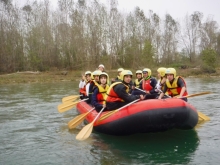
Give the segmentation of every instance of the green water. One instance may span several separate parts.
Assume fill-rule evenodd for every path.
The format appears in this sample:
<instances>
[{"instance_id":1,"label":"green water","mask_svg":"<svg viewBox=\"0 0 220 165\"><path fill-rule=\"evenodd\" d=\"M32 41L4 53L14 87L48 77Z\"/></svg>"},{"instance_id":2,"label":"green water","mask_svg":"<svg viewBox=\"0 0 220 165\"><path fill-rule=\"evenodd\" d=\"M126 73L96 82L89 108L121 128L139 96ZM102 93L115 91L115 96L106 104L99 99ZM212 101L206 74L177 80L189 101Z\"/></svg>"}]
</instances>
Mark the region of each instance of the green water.
<instances>
[{"instance_id":1,"label":"green water","mask_svg":"<svg viewBox=\"0 0 220 165\"><path fill-rule=\"evenodd\" d=\"M78 82L64 82L56 83L34 84L0 85L0 165L61 165L79 165L83 164L88 165L93 165L101 164L105 165L120 164L124 165L131 164L191 164L195 165L200 164L219 164L220 140L220 112L219 93L220 89L219 84L219 79L215 78L210 79L188 78L186 80L188 87L189 94L198 93L204 91L212 91L212 94L194 97L189 99L189 103L195 106L198 110L211 118L211 121L204 123L193 130L184 131L182 130L173 130L161 133L149 134L139 134L119 137L106 135L93 132L87 140L83 141L76 141L75 137L84 125L81 125L73 130L68 130L67 122L77 115L75 109L60 114L57 110L57 105L61 103L61 98L78 93Z\"/></svg>"}]
</instances>

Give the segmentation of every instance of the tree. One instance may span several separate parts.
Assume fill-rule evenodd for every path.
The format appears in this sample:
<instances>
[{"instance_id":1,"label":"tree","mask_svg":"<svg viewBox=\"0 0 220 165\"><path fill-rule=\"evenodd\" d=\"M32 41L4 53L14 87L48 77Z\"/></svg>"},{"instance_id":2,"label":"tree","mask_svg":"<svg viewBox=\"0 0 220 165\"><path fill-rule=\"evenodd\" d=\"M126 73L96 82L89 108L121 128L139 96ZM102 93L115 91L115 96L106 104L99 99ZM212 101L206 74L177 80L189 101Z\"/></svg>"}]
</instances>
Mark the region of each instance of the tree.
<instances>
[{"instance_id":1,"label":"tree","mask_svg":"<svg viewBox=\"0 0 220 165\"><path fill-rule=\"evenodd\" d=\"M216 63L216 59L217 55L216 51L210 48L206 48L208 49L203 50L201 54L203 63L204 63L202 69L206 72L210 73L215 72Z\"/></svg>"}]
</instances>

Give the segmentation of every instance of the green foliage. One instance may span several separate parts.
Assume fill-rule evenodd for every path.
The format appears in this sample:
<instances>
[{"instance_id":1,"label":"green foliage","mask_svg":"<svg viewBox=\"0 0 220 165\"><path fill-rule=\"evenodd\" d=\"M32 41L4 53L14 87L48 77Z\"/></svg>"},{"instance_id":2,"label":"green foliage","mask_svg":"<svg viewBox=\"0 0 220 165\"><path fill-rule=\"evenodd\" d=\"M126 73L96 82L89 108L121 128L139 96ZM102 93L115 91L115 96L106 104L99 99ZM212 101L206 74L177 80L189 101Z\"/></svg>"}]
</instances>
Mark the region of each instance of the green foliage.
<instances>
[{"instance_id":1,"label":"green foliage","mask_svg":"<svg viewBox=\"0 0 220 165\"><path fill-rule=\"evenodd\" d=\"M204 73L209 73L207 74L216 73L216 69L214 67L206 65L207 64L203 64L201 68L201 71Z\"/></svg>"},{"instance_id":2,"label":"green foliage","mask_svg":"<svg viewBox=\"0 0 220 165\"><path fill-rule=\"evenodd\" d=\"M142 57L141 61L142 61L146 64L144 65L152 66L154 64L154 60L155 52L154 48L149 40L146 40L144 46L144 48L142 53Z\"/></svg>"},{"instance_id":3,"label":"green foliage","mask_svg":"<svg viewBox=\"0 0 220 165\"><path fill-rule=\"evenodd\" d=\"M216 62L217 54L215 50L208 48L204 50L203 50L201 54L202 56L202 60L204 64L205 67L211 68L215 69L216 65Z\"/></svg>"}]
</instances>

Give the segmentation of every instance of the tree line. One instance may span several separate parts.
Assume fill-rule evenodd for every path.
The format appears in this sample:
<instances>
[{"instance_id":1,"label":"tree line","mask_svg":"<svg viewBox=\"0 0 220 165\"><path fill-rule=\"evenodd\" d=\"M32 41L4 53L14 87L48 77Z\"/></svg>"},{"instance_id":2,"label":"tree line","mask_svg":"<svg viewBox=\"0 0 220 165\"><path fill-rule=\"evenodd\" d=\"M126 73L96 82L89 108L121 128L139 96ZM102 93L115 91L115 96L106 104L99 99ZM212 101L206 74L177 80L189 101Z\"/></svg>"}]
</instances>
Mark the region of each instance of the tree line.
<instances>
[{"instance_id":1,"label":"tree line","mask_svg":"<svg viewBox=\"0 0 220 165\"><path fill-rule=\"evenodd\" d=\"M218 62L220 58L220 32L218 24L211 16L205 18L201 12L197 11L191 14L188 14L181 20L174 19L168 12L163 18L156 13L150 10L146 13L138 7L134 7L133 11L126 13L119 11L117 0L109 0L108 4L104 4L97 0L59 0L57 9L52 8L50 0L45 0L40 2L36 1L31 2L29 1L22 7L13 4L11 0L0 0L0 73L30 70L46 71L52 68L63 69L77 69L75 70L94 68L102 62L108 69L114 69L119 67L132 68L140 68L157 66L190 67L196 67L198 66L207 72L215 72L215 68L219 66Z\"/></svg>"}]
</instances>

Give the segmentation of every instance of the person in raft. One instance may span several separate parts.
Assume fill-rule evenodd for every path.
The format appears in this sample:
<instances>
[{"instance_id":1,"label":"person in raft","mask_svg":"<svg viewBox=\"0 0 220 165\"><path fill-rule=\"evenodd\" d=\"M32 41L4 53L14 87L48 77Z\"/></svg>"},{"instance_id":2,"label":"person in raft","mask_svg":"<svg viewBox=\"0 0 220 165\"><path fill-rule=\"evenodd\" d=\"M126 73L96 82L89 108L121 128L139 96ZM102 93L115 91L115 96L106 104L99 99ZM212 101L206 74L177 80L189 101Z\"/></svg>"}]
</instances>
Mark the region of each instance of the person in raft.
<instances>
[{"instance_id":1,"label":"person in raft","mask_svg":"<svg viewBox=\"0 0 220 165\"><path fill-rule=\"evenodd\" d=\"M141 90L146 91L144 92L139 91L141 92L140 94L146 93L147 94L145 98L146 99L154 99L158 97L158 91L155 89L157 82L156 78L152 77L151 74L151 70L148 68L144 68L142 72L143 72L143 79L140 83L140 85L139 85Z\"/></svg>"},{"instance_id":2,"label":"person in raft","mask_svg":"<svg viewBox=\"0 0 220 165\"><path fill-rule=\"evenodd\" d=\"M119 78L121 73L124 69L123 68L119 68L117 71L118 73L117 77L112 79L111 82L112 85L114 82L117 82L121 80Z\"/></svg>"},{"instance_id":3,"label":"person in raft","mask_svg":"<svg viewBox=\"0 0 220 165\"><path fill-rule=\"evenodd\" d=\"M100 72L105 72L104 68L105 70L105 68L103 64L101 64L98 66L98 70L102 71Z\"/></svg>"},{"instance_id":4,"label":"person in raft","mask_svg":"<svg viewBox=\"0 0 220 165\"><path fill-rule=\"evenodd\" d=\"M80 99L83 99L88 98L89 92L89 88L91 80L91 71L86 71L85 74L85 76L82 76L82 79L79 84L79 90L80 88L79 92L80 96L81 94Z\"/></svg>"},{"instance_id":5,"label":"person in raft","mask_svg":"<svg viewBox=\"0 0 220 165\"><path fill-rule=\"evenodd\" d=\"M104 72L102 72L99 76L99 84L96 85L94 89L94 91L92 95L92 102L91 102L97 112L100 112L102 108L107 108L106 107L105 102L105 98L104 100L107 91L109 88L109 84L108 86L107 82L109 78L108 74ZM106 109L104 109L105 112Z\"/></svg>"},{"instance_id":6,"label":"person in raft","mask_svg":"<svg viewBox=\"0 0 220 165\"><path fill-rule=\"evenodd\" d=\"M122 81L120 82L116 82L111 85L108 90L106 94L105 101L106 99L106 106L107 110L115 110L137 99L143 100L144 98L144 96L142 95L132 95L128 93L129 91L129 85L131 81L133 73L129 70L123 70L120 75L119 78Z\"/></svg>"},{"instance_id":7,"label":"person in raft","mask_svg":"<svg viewBox=\"0 0 220 165\"><path fill-rule=\"evenodd\" d=\"M92 79L90 83L89 90L89 96L88 94L89 98L86 102L89 104L91 103L92 97L93 92L96 85L98 85L99 81L99 76L102 72L99 70L94 70L96 71L92 72L92 76L91 77Z\"/></svg>"},{"instance_id":8,"label":"person in raft","mask_svg":"<svg viewBox=\"0 0 220 165\"><path fill-rule=\"evenodd\" d=\"M166 80L165 71L166 73L166 68L162 67L161 67L157 69L157 75L158 79L156 87L156 91L160 92L160 91L164 89L165 84Z\"/></svg>"},{"instance_id":9,"label":"person in raft","mask_svg":"<svg viewBox=\"0 0 220 165\"><path fill-rule=\"evenodd\" d=\"M189 95L188 94L187 91L186 84L185 80L181 77L176 75L176 70L173 68L167 68L165 74L167 78L164 88L164 89L160 95L158 99L161 99L165 94L167 92L169 96L173 97L177 97L182 99L183 100L187 102L187 98L183 96Z\"/></svg>"},{"instance_id":10,"label":"person in raft","mask_svg":"<svg viewBox=\"0 0 220 165\"><path fill-rule=\"evenodd\" d=\"M135 95L140 93L141 92L137 89L134 88L140 88L140 82L141 82L143 78L143 74L141 70L137 70L136 73L136 78L132 87L132 93L130 94Z\"/></svg>"}]
</instances>

